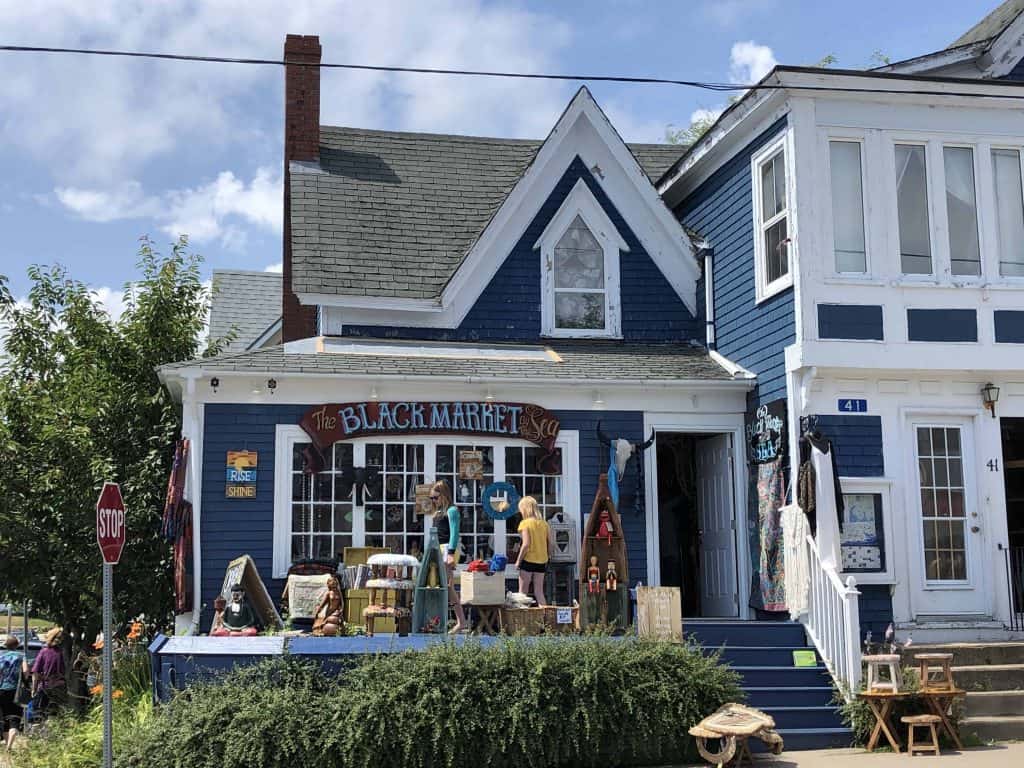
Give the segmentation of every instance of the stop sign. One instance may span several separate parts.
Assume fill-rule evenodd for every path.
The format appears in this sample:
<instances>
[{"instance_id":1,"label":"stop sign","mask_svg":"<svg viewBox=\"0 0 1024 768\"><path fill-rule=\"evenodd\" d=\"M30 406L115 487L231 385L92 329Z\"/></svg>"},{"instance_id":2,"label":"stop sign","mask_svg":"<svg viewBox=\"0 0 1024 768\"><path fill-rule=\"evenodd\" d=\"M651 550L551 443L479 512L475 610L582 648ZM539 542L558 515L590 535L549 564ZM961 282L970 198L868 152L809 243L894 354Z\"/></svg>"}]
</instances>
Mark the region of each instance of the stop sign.
<instances>
[{"instance_id":1,"label":"stop sign","mask_svg":"<svg viewBox=\"0 0 1024 768\"><path fill-rule=\"evenodd\" d=\"M105 564L117 564L119 560L125 541L126 532L125 523L125 508L119 486L115 483L105 482L96 506L96 537Z\"/></svg>"}]
</instances>

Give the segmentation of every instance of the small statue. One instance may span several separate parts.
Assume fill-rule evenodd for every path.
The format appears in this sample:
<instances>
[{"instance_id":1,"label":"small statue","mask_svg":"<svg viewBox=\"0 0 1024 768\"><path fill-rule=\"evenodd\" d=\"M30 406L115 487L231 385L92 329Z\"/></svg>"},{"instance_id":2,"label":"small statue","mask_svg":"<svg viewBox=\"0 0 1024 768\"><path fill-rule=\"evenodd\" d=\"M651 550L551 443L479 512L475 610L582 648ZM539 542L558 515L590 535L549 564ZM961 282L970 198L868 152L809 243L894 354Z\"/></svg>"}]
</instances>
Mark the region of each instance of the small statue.
<instances>
[{"instance_id":1,"label":"small statue","mask_svg":"<svg viewBox=\"0 0 1024 768\"><path fill-rule=\"evenodd\" d=\"M602 509L599 518L599 526L597 536L598 539L605 539L610 547L614 530L610 519L610 515L608 509Z\"/></svg>"},{"instance_id":2,"label":"small statue","mask_svg":"<svg viewBox=\"0 0 1024 768\"><path fill-rule=\"evenodd\" d=\"M342 612L343 606L343 598L337 578L333 575L328 578L326 592L314 613L314 619L312 631L315 636L336 636L343 624Z\"/></svg>"},{"instance_id":3,"label":"small statue","mask_svg":"<svg viewBox=\"0 0 1024 768\"><path fill-rule=\"evenodd\" d=\"M254 636L258 634L255 617L251 608L245 600L245 593L241 584L236 584L231 587L231 603L227 604L221 615L220 628L211 631L211 636Z\"/></svg>"},{"instance_id":4,"label":"small statue","mask_svg":"<svg viewBox=\"0 0 1024 768\"><path fill-rule=\"evenodd\" d=\"M588 593L597 595L600 591L600 570L598 566L598 559L596 555L590 556L590 565L587 572L588 580Z\"/></svg>"},{"instance_id":5,"label":"small statue","mask_svg":"<svg viewBox=\"0 0 1024 768\"><path fill-rule=\"evenodd\" d=\"M609 559L607 571L605 577L605 586L606 592L617 592L617 574L615 562Z\"/></svg>"},{"instance_id":6,"label":"small statue","mask_svg":"<svg viewBox=\"0 0 1024 768\"><path fill-rule=\"evenodd\" d=\"M214 601L214 608L215 612L210 631L210 636L221 636L227 633L224 627L223 618L227 602L222 595L218 595ZM99 639L96 647L100 647L101 640Z\"/></svg>"}]
</instances>

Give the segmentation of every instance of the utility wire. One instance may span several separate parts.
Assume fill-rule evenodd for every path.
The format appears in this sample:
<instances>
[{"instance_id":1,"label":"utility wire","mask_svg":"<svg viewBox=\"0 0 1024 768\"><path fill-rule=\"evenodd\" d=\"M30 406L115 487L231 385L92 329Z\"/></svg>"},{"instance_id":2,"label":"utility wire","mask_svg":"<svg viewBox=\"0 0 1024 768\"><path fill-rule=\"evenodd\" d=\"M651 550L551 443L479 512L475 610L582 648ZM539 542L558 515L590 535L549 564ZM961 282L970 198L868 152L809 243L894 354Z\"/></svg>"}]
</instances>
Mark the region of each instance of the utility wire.
<instances>
[{"instance_id":1,"label":"utility wire","mask_svg":"<svg viewBox=\"0 0 1024 768\"><path fill-rule=\"evenodd\" d=\"M71 54L211 63L281 66L316 66L322 69L337 69L399 73L586 82L609 82L631 84L675 85L719 92L764 90L818 91L875 94L903 94L1024 100L1024 94L1005 94L958 91L917 89L911 91L888 88L857 88L822 85L786 85L778 83L743 84L650 77L515 72L341 63L314 63L273 59L224 57L114 50L9 45L0 45L0 51L18 53ZM876 77L881 75L864 72L843 72L847 74Z\"/></svg>"}]
</instances>

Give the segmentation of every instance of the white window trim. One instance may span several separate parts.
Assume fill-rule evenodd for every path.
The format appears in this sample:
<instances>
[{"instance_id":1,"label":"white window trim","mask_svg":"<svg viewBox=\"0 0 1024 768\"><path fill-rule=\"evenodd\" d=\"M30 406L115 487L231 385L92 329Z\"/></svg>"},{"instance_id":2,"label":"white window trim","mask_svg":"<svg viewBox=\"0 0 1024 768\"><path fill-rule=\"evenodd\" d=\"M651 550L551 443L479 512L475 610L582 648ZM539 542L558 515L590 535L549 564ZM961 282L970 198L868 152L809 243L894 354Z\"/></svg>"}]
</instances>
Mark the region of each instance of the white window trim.
<instances>
[{"instance_id":1,"label":"white window trim","mask_svg":"<svg viewBox=\"0 0 1024 768\"><path fill-rule=\"evenodd\" d=\"M751 157L752 195L754 226L754 254L756 286L756 303L760 303L791 287L793 283L795 242L793 203L795 196L793 187L795 176L793 161L792 143L789 131L785 131L776 139L766 145ZM784 213L778 214L767 222L762 221L761 178L761 166L780 152L784 153L784 166L786 177L786 204ZM788 273L768 284L767 279L766 255L764 251L764 228L780 220L784 215L787 220L787 237L789 241L786 251Z\"/></svg>"},{"instance_id":2,"label":"white window trim","mask_svg":"<svg viewBox=\"0 0 1024 768\"><path fill-rule=\"evenodd\" d=\"M826 242L831 243L831 262L826 272L834 277L852 281L868 281L874 278L872 252L868 194L869 184L867 156L868 150L865 133L842 132L844 133L826 133L824 137L824 151L823 160L826 169L825 182L828 188L828 204L823 208L828 221ZM835 226L832 208L833 191L832 186L831 151L830 143L839 142L855 143L859 145L862 200L862 222L865 252L865 270L858 272L844 272L838 270L835 251Z\"/></svg>"},{"instance_id":3,"label":"white window trim","mask_svg":"<svg viewBox=\"0 0 1024 768\"><path fill-rule=\"evenodd\" d=\"M899 280L906 283L934 283L949 279L948 240L944 247L942 243L945 230L939 231L939 220L945 221L944 199L945 195L944 180L936 177L942 164L941 142L920 136L901 135L888 136L889 161L892 184L892 238L894 245L895 270ZM909 274L903 272L900 239L898 196L898 176L896 172L895 155L897 146L920 146L924 149L927 204L931 271L926 274ZM940 194L943 201L942 207L938 202Z\"/></svg>"},{"instance_id":4,"label":"white window trim","mask_svg":"<svg viewBox=\"0 0 1024 768\"><path fill-rule=\"evenodd\" d=\"M992 158L992 150L1007 150L1017 152L1022 174L1022 182L1024 182L1024 145L994 141L986 143L979 143L976 152L980 159L981 150L984 150L986 163L981 166L981 172L986 176L987 186L986 192L991 189L991 196L988 206L990 213L990 221L982 224L981 229L986 240L991 239L992 247L987 249L983 243L983 250L992 253L988 259L983 253L982 263L983 277L987 278L986 283L1001 283L1015 287L1024 286L1024 276L1002 275L1000 269L1001 254L999 244L997 202L998 198L995 183L994 164ZM976 193L980 198L983 194L980 181ZM1022 193L1024 193L1024 183L1022 183Z\"/></svg>"},{"instance_id":5,"label":"white window trim","mask_svg":"<svg viewBox=\"0 0 1024 768\"><path fill-rule=\"evenodd\" d=\"M936 173L941 175L941 207L941 221L936 224L942 230L944 269L945 275L951 283L959 285L979 285L985 280L987 265L985 264L986 242L982 220L981 175L981 145L957 140L941 141L938 152L942 164L941 169L936 169ZM956 148L971 150L977 239L979 246L979 275L955 275L952 271L952 253L950 247L950 239L945 162L945 148ZM988 150L988 162L991 163L991 152Z\"/></svg>"},{"instance_id":6,"label":"white window trim","mask_svg":"<svg viewBox=\"0 0 1024 768\"><path fill-rule=\"evenodd\" d=\"M893 531L892 479L887 477L852 477L842 476L839 481L843 494L881 494L885 565L885 570L877 573L850 572L856 579L858 584L896 584L894 562L896 555L896 544Z\"/></svg>"},{"instance_id":7,"label":"white window trim","mask_svg":"<svg viewBox=\"0 0 1024 768\"><path fill-rule=\"evenodd\" d=\"M275 432L274 497L272 578L284 579L291 564L291 463L294 443L310 442L310 437L300 426L292 424L277 424ZM489 438L478 436L441 435L429 437L395 435L352 439L357 463L362 459L364 445L368 443L386 443L421 444L425 446L423 475L425 482L433 482L436 476L434 447L462 440L478 445L489 445L499 448L510 446L532 446L529 442L517 439ZM575 430L562 430L554 444L562 450L563 508L582 531L582 523L576 510L580 510L579 432ZM365 546L365 521L362 508L354 506L352 538L354 546ZM495 552L505 554L506 534L504 521L495 521ZM504 452L495 459L494 482L505 481ZM433 523L428 517L424 527L424 547ZM515 577L518 571L510 565L506 577ZM581 537L577 535L577 546Z\"/></svg>"},{"instance_id":8,"label":"white window trim","mask_svg":"<svg viewBox=\"0 0 1024 768\"><path fill-rule=\"evenodd\" d=\"M579 179L534 245L534 249L540 249L542 290L541 332L544 336L562 338L621 338L620 254L631 249L583 179ZM603 248L605 269L605 329L560 329L555 327L555 311L554 250L559 240L575 219L578 214Z\"/></svg>"}]
</instances>

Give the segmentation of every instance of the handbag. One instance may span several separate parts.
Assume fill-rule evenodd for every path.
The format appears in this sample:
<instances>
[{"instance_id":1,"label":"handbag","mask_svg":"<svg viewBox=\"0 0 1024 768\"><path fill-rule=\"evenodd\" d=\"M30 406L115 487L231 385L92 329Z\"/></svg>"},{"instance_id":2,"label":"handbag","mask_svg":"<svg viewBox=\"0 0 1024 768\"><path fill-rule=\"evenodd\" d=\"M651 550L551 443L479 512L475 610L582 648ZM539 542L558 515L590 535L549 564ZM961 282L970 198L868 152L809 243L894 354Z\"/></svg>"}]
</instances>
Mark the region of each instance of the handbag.
<instances>
[{"instance_id":1,"label":"handbag","mask_svg":"<svg viewBox=\"0 0 1024 768\"><path fill-rule=\"evenodd\" d=\"M19 678L14 697L14 703L20 706L25 707L31 702L32 698L31 685L29 680L23 673L19 673Z\"/></svg>"}]
</instances>

